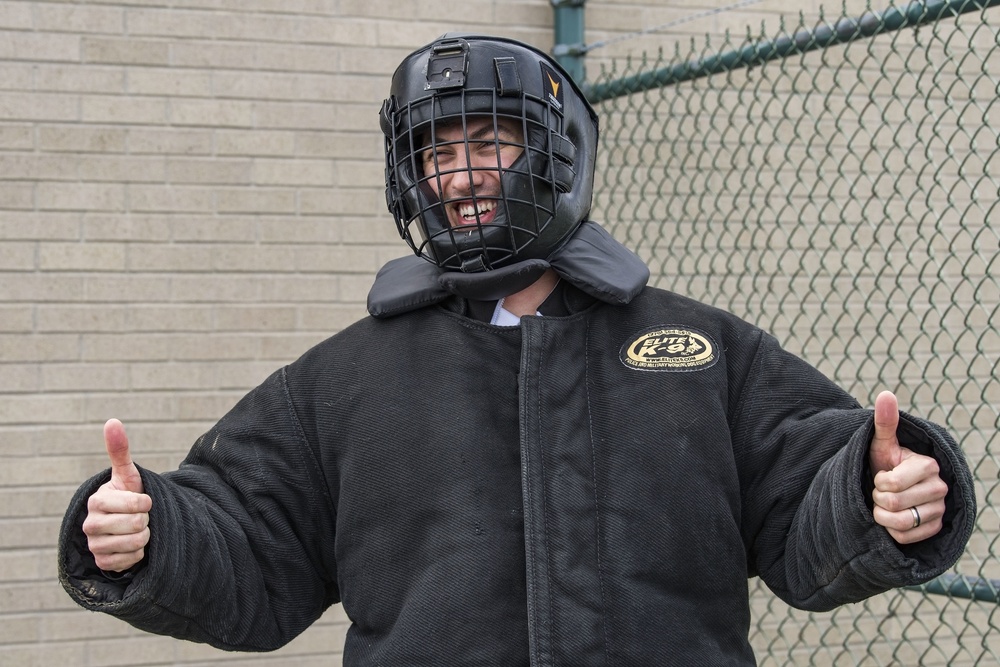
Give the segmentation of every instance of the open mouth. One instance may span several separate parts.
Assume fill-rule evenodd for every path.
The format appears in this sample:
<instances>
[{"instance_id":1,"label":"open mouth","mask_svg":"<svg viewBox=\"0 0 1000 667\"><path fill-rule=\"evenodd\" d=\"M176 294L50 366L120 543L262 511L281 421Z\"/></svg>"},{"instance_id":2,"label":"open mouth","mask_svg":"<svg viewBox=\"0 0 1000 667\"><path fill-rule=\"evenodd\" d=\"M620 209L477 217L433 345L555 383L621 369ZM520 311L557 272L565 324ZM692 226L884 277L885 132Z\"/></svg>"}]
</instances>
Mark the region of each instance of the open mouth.
<instances>
[{"instance_id":1,"label":"open mouth","mask_svg":"<svg viewBox=\"0 0 1000 667\"><path fill-rule=\"evenodd\" d=\"M474 203L461 203L457 205L458 221L458 225L473 225L477 223L477 217L480 224L486 224L492 219L497 203L493 200L481 200Z\"/></svg>"}]
</instances>

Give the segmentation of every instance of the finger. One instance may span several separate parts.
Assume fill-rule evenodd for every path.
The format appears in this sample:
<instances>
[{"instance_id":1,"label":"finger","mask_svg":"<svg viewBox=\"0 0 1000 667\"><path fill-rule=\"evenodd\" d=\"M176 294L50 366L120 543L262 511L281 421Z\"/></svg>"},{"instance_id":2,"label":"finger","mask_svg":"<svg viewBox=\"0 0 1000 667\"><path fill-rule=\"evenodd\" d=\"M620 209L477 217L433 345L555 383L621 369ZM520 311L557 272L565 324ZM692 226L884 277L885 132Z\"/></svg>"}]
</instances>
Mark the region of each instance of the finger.
<instances>
[{"instance_id":1,"label":"finger","mask_svg":"<svg viewBox=\"0 0 1000 667\"><path fill-rule=\"evenodd\" d=\"M150 512L152 501L149 495L114 489L109 482L104 485L88 499L88 512L92 514L97 513L130 515Z\"/></svg>"},{"instance_id":2,"label":"finger","mask_svg":"<svg viewBox=\"0 0 1000 667\"><path fill-rule=\"evenodd\" d=\"M900 493L928 479L939 478L940 467L937 461L932 457L917 454L902 446L901 451L901 462L891 470L887 470L877 473L874 478L875 488L883 492Z\"/></svg>"},{"instance_id":3,"label":"finger","mask_svg":"<svg viewBox=\"0 0 1000 667\"><path fill-rule=\"evenodd\" d=\"M883 391L877 397L875 403L875 430L870 449L870 461L873 472L892 470L902 461L902 454L896 434L899 420L898 402L894 394L889 391Z\"/></svg>"},{"instance_id":4,"label":"finger","mask_svg":"<svg viewBox=\"0 0 1000 667\"><path fill-rule=\"evenodd\" d=\"M901 493L888 493L874 490L872 494L874 505L889 512L908 512L910 507L928 505L944 502L948 489L947 485L942 480L935 478L923 482Z\"/></svg>"},{"instance_id":5,"label":"finger","mask_svg":"<svg viewBox=\"0 0 1000 667\"><path fill-rule=\"evenodd\" d=\"M144 540L141 535L134 539L128 540L120 537L114 538L105 538L90 540L88 545L98 567L104 571L120 572L128 569L140 562L145 557L145 547L148 543L148 530Z\"/></svg>"},{"instance_id":6,"label":"finger","mask_svg":"<svg viewBox=\"0 0 1000 667\"><path fill-rule=\"evenodd\" d=\"M124 427L118 419L111 419L104 425L104 436L106 448L112 466L112 483L115 488L140 493L144 492L140 475L131 458L128 439Z\"/></svg>"},{"instance_id":7,"label":"finger","mask_svg":"<svg viewBox=\"0 0 1000 667\"><path fill-rule=\"evenodd\" d=\"M136 535L146 531L149 523L149 515L145 513L125 514L110 514L99 512L90 512L82 525L83 532L90 537L95 537L107 535Z\"/></svg>"},{"instance_id":8,"label":"finger","mask_svg":"<svg viewBox=\"0 0 1000 667\"><path fill-rule=\"evenodd\" d=\"M144 551L142 550L129 554L116 554L99 556L95 555L95 562L98 568L105 572L115 572L119 573L128 570L141 561L144 557Z\"/></svg>"},{"instance_id":9,"label":"finger","mask_svg":"<svg viewBox=\"0 0 1000 667\"><path fill-rule=\"evenodd\" d=\"M876 506L874 510L875 522L883 526L895 541L902 544L909 544L929 538L938 533L942 527L942 519L945 507L943 501L923 504L916 507L920 520L918 524L912 510L908 508L899 512L890 512L880 507Z\"/></svg>"}]
</instances>

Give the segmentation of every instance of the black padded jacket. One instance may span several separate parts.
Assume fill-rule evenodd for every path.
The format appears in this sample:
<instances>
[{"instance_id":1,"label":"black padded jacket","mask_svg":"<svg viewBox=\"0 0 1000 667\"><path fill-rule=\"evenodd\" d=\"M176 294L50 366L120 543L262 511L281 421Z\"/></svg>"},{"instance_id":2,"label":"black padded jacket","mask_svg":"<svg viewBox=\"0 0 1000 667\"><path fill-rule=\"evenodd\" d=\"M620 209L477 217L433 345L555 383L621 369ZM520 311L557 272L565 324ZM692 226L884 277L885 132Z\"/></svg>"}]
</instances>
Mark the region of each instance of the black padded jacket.
<instances>
[{"instance_id":1,"label":"black padded jacket","mask_svg":"<svg viewBox=\"0 0 1000 667\"><path fill-rule=\"evenodd\" d=\"M956 444L940 427L903 414L898 435L905 446L936 457L950 489L943 529L934 539L901 549L873 519L866 491L873 414L762 331L725 312L648 287L627 306L594 303L563 317L525 317L519 327L495 327L468 317L460 298L386 319L366 318L319 345L260 385L194 445L180 469L162 475L141 471L152 502L148 558L134 574L115 582L97 572L80 530L88 497L110 474L99 475L81 487L68 510L60 538L60 577L69 594L83 606L115 615L140 628L234 650L270 650L284 645L339 600L351 620L343 656L345 666L486 665L753 665L747 579L758 575L785 602L807 610L823 610L935 577L957 561L972 531L976 507L970 471Z\"/></svg>"}]
</instances>

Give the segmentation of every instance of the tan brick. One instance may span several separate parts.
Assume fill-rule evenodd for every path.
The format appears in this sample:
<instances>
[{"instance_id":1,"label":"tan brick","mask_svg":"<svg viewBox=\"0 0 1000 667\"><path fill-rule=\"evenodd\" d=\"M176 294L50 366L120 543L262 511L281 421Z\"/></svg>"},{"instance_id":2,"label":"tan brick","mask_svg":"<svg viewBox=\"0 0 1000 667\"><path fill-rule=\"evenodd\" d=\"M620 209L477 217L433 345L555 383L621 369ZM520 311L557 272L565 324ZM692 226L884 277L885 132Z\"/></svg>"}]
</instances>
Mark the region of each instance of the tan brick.
<instances>
[{"instance_id":1,"label":"tan brick","mask_svg":"<svg viewBox=\"0 0 1000 667\"><path fill-rule=\"evenodd\" d=\"M198 11L187 11L158 7L145 9L131 9L128 14L128 26L130 34L148 37L179 37L187 39L199 38L210 39L221 38L226 24L238 21L243 17L230 13Z\"/></svg>"},{"instance_id":2,"label":"tan brick","mask_svg":"<svg viewBox=\"0 0 1000 667\"><path fill-rule=\"evenodd\" d=\"M375 47L365 45L345 49L341 56L341 71L350 74L363 74L376 77L381 81L381 87L384 97L388 95L390 77L403 59L410 53L411 49L406 47L393 47L388 45Z\"/></svg>"},{"instance_id":3,"label":"tan brick","mask_svg":"<svg viewBox=\"0 0 1000 667\"><path fill-rule=\"evenodd\" d=\"M34 308L30 305L0 305L0 332L10 333L19 332L31 332L34 328Z\"/></svg>"},{"instance_id":4,"label":"tan brick","mask_svg":"<svg viewBox=\"0 0 1000 667\"><path fill-rule=\"evenodd\" d=\"M177 242L190 241L221 242L254 242L257 237L257 223L255 217L228 216L223 218L207 217L185 216L180 219L172 220L170 224L173 230L172 238Z\"/></svg>"},{"instance_id":5,"label":"tan brick","mask_svg":"<svg viewBox=\"0 0 1000 667\"><path fill-rule=\"evenodd\" d=\"M155 363L133 363L129 365L130 381L132 388L137 391L148 390L168 391L198 389L204 388L201 374L200 363L167 363L157 362Z\"/></svg>"},{"instance_id":6,"label":"tan brick","mask_svg":"<svg viewBox=\"0 0 1000 667\"><path fill-rule=\"evenodd\" d=\"M361 215L386 210L384 188L359 189L335 188L303 191L300 196L301 212L305 215Z\"/></svg>"},{"instance_id":7,"label":"tan brick","mask_svg":"<svg viewBox=\"0 0 1000 667\"><path fill-rule=\"evenodd\" d=\"M5 211L0 208L0 239L21 240L63 240L80 239L80 213L59 213L24 211Z\"/></svg>"},{"instance_id":8,"label":"tan brick","mask_svg":"<svg viewBox=\"0 0 1000 667\"><path fill-rule=\"evenodd\" d=\"M128 327L129 331L144 332L158 332L162 333L179 332L209 331L215 328L213 310L211 306L196 306L188 304L183 306L144 306L134 307L129 310Z\"/></svg>"},{"instance_id":9,"label":"tan brick","mask_svg":"<svg viewBox=\"0 0 1000 667\"><path fill-rule=\"evenodd\" d=\"M8 32L0 43L0 60L28 60L36 62L54 61L59 62L75 62L79 59L81 40L79 36L68 34L60 34L25 32Z\"/></svg>"},{"instance_id":10,"label":"tan brick","mask_svg":"<svg viewBox=\"0 0 1000 667\"><path fill-rule=\"evenodd\" d=\"M240 156L290 156L296 153L296 134L288 131L244 130L222 130L216 131L216 150L218 155L225 156L235 155Z\"/></svg>"},{"instance_id":11,"label":"tan brick","mask_svg":"<svg viewBox=\"0 0 1000 667\"><path fill-rule=\"evenodd\" d=\"M133 244L130 250L129 263L132 270L182 273L187 272L206 272L212 265L216 249L214 245L192 244Z\"/></svg>"},{"instance_id":12,"label":"tan brick","mask_svg":"<svg viewBox=\"0 0 1000 667\"><path fill-rule=\"evenodd\" d=\"M18 276L18 280L8 280L0 281L0 301L10 302L25 301L39 302L83 299L83 286L79 278L38 274L26 274Z\"/></svg>"},{"instance_id":13,"label":"tan brick","mask_svg":"<svg viewBox=\"0 0 1000 667\"><path fill-rule=\"evenodd\" d=\"M58 152L113 153L121 153L125 151L126 131L120 128L111 128L91 127L76 125L45 125L38 128L38 147L41 151Z\"/></svg>"},{"instance_id":14,"label":"tan brick","mask_svg":"<svg viewBox=\"0 0 1000 667\"><path fill-rule=\"evenodd\" d=\"M52 665L66 665L79 664L81 648L77 645L62 643L55 644L51 643L41 644L32 643L13 645L3 649L4 660L18 667L48 667ZM10 595L13 599L18 595L31 595L30 590L16 591L11 590Z\"/></svg>"},{"instance_id":15,"label":"tan brick","mask_svg":"<svg viewBox=\"0 0 1000 667\"><path fill-rule=\"evenodd\" d=\"M171 280L171 297L173 301L200 303L213 302L235 303L253 301L259 297L259 281L251 277L243 276L234 277L222 276L212 276L208 278L201 276L189 276L179 275Z\"/></svg>"},{"instance_id":16,"label":"tan brick","mask_svg":"<svg viewBox=\"0 0 1000 667\"><path fill-rule=\"evenodd\" d=\"M127 183L134 182L151 182L162 183L167 179L167 167L164 159L160 157L135 157L91 155L79 160L78 173L80 178L84 181Z\"/></svg>"},{"instance_id":17,"label":"tan brick","mask_svg":"<svg viewBox=\"0 0 1000 667\"><path fill-rule=\"evenodd\" d=\"M33 119L38 122L45 121L76 121L80 119L80 101L77 95L53 93L36 93L12 91L4 94L0 100L0 120L18 120Z\"/></svg>"},{"instance_id":18,"label":"tan brick","mask_svg":"<svg viewBox=\"0 0 1000 667\"><path fill-rule=\"evenodd\" d=\"M258 43L258 48L254 50L254 60L253 64L256 69L275 71L321 72L337 72L339 68L339 60L340 48L335 46L319 46Z\"/></svg>"},{"instance_id":19,"label":"tan brick","mask_svg":"<svg viewBox=\"0 0 1000 667\"><path fill-rule=\"evenodd\" d=\"M251 127L254 123L254 106L251 102L232 100L215 100L171 99L170 104L170 123L181 125L219 127Z\"/></svg>"},{"instance_id":20,"label":"tan brick","mask_svg":"<svg viewBox=\"0 0 1000 667\"><path fill-rule=\"evenodd\" d=\"M498 26L543 26L552 25L554 21L553 8L549 5L530 2L506 2L501 9L495 12L494 23ZM642 25L652 25L646 23Z\"/></svg>"},{"instance_id":21,"label":"tan brick","mask_svg":"<svg viewBox=\"0 0 1000 667\"><path fill-rule=\"evenodd\" d=\"M0 578L4 581L30 581L39 579L40 572L39 563L39 552L35 550L20 550L16 551L0 551ZM0 644L5 644L21 642L34 635L30 634L21 634L20 639L11 640L18 637L18 633L13 633L6 623L0 625ZM4 493L0 492L0 498L7 500ZM22 626L22 633L27 632ZM37 507L32 509L37 512Z\"/></svg>"},{"instance_id":22,"label":"tan brick","mask_svg":"<svg viewBox=\"0 0 1000 667\"><path fill-rule=\"evenodd\" d=\"M48 333L93 332L108 331L115 332L125 329L129 311L126 307L114 306L103 306L99 307L72 305L48 305L42 304L36 308L37 331Z\"/></svg>"},{"instance_id":23,"label":"tan brick","mask_svg":"<svg viewBox=\"0 0 1000 667\"><path fill-rule=\"evenodd\" d=\"M125 70L122 66L88 65L72 64L74 65L50 65L37 67L35 88L40 91L121 94L125 89Z\"/></svg>"},{"instance_id":24,"label":"tan brick","mask_svg":"<svg viewBox=\"0 0 1000 667\"><path fill-rule=\"evenodd\" d=\"M216 321L216 328L221 331L286 331L295 329L297 314L295 307L281 306L254 306L220 306L215 309Z\"/></svg>"},{"instance_id":25,"label":"tan brick","mask_svg":"<svg viewBox=\"0 0 1000 667\"><path fill-rule=\"evenodd\" d=\"M41 182L37 186L38 207L43 210L107 211L121 211L125 209L125 188L119 184L94 184Z\"/></svg>"},{"instance_id":26,"label":"tan brick","mask_svg":"<svg viewBox=\"0 0 1000 667\"><path fill-rule=\"evenodd\" d=\"M306 81L317 82L326 80L328 77L313 75L308 78L303 74L273 73L249 71L220 72L213 77L214 93L221 98L289 100L300 99Z\"/></svg>"},{"instance_id":27,"label":"tan brick","mask_svg":"<svg viewBox=\"0 0 1000 667\"><path fill-rule=\"evenodd\" d=\"M328 160L278 160L261 158L254 162L254 182L259 185L292 185L315 186L330 186L340 179L334 176L339 171L334 163Z\"/></svg>"},{"instance_id":28,"label":"tan brick","mask_svg":"<svg viewBox=\"0 0 1000 667\"><path fill-rule=\"evenodd\" d=\"M163 124L167 122L168 114L168 108L165 100L152 98L138 98L125 96L89 95L83 97L80 103L80 115L83 121L90 123L117 124Z\"/></svg>"},{"instance_id":29,"label":"tan brick","mask_svg":"<svg viewBox=\"0 0 1000 667\"><path fill-rule=\"evenodd\" d=\"M92 394L87 397L85 408L85 420L102 424L111 416L115 416L127 424L136 421L169 420L178 418L177 401L177 393L166 394L150 392L110 394ZM102 451L104 438L100 436L88 469L91 475L97 473L108 465L106 452ZM146 453L136 459L137 463L155 470L162 469L160 462L164 458ZM81 476L80 481L87 478Z\"/></svg>"},{"instance_id":30,"label":"tan brick","mask_svg":"<svg viewBox=\"0 0 1000 667\"><path fill-rule=\"evenodd\" d=\"M137 65L165 65L169 64L170 44L164 41L144 40L129 38L83 37L81 43L83 62L114 63Z\"/></svg>"},{"instance_id":31,"label":"tan brick","mask_svg":"<svg viewBox=\"0 0 1000 667\"><path fill-rule=\"evenodd\" d=\"M105 667L140 667L144 665L153 665L162 664L173 660L176 640L167 637L145 634L125 639L99 640L87 642L88 658L95 664Z\"/></svg>"},{"instance_id":32,"label":"tan brick","mask_svg":"<svg viewBox=\"0 0 1000 667\"><path fill-rule=\"evenodd\" d=\"M191 183L198 184L250 184L252 180L253 164L250 160L242 159L222 159L216 158L194 159L172 158L167 162L167 177L170 182L181 184Z\"/></svg>"},{"instance_id":33,"label":"tan brick","mask_svg":"<svg viewBox=\"0 0 1000 667\"><path fill-rule=\"evenodd\" d=\"M239 390L226 393L215 392L208 394L191 393L176 396L176 418L186 420L197 420L208 421L213 423L226 413L245 395L246 391Z\"/></svg>"},{"instance_id":34,"label":"tan brick","mask_svg":"<svg viewBox=\"0 0 1000 667\"><path fill-rule=\"evenodd\" d=\"M264 213L271 214L295 212L297 207L296 200L296 194L293 190L279 189L243 188L239 189L225 188L219 188L215 190L218 211L226 213Z\"/></svg>"},{"instance_id":35,"label":"tan brick","mask_svg":"<svg viewBox=\"0 0 1000 667\"><path fill-rule=\"evenodd\" d=\"M75 160L68 159L64 156L38 155L0 154L0 179L21 180L75 180L77 176L77 166Z\"/></svg>"},{"instance_id":36,"label":"tan brick","mask_svg":"<svg viewBox=\"0 0 1000 667\"><path fill-rule=\"evenodd\" d=\"M339 220L338 225L342 242L349 245L358 244L375 244L399 248L401 252L405 246L389 213L384 205L377 210L373 209L369 217L352 217Z\"/></svg>"},{"instance_id":37,"label":"tan brick","mask_svg":"<svg viewBox=\"0 0 1000 667\"><path fill-rule=\"evenodd\" d=\"M221 362L198 362L197 367L202 386L206 389L218 389L243 394L259 384L276 370L275 362L267 361L258 362L254 361L240 360ZM215 418L222 417L221 411Z\"/></svg>"},{"instance_id":38,"label":"tan brick","mask_svg":"<svg viewBox=\"0 0 1000 667\"><path fill-rule=\"evenodd\" d=\"M34 28L33 20L32 7L30 4L21 2L3 2L0 6L0 28L22 30L30 30Z\"/></svg>"},{"instance_id":39,"label":"tan brick","mask_svg":"<svg viewBox=\"0 0 1000 667\"><path fill-rule=\"evenodd\" d=\"M167 68L135 68L129 71L127 90L131 94L206 97L213 95L213 75L207 71L197 70L179 70Z\"/></svg>"},{"instance_id":40,"label":"tan brick","mask_svg":"<svg viewBox=\"0 0 1000 667\"><path fill-rule=\"evenodd\" d=\"M65 423L81 421L84 403L83 398L70 396L46 396L30 394L26 395L10 395L0 402L0 424L51 423ZM10 466L0 466L0 480L10 479ZM13 483L8 481L4 485Z\"/></svg>"},{"instance_id":41,"label":"tan brick","mask_svg":"<svg viewBox=\"0 0 1000 667\"><path fill-rule=\"evenodd\" d=\"M300 156L312 157L353 158L366 156L381 159L384 153L384 139L373 123L371 130L376 131L348 132L331 131L319 132L312 132L304 131L295 133L296 141L295 153Z\"/></svg>"},{"instance_id":42,"label":"tan brick","mask_svg":"<svg viewBox=\"0 0 1000 667\"><path fill-rule=\"evenodd\" d=\"M256 45L248 44L189 42L178 41L171 45L171 64L176 67L186 67L220 69L251 69L255 67L257 49Z\"/></svg>"},{"instance_id":43,"label":"tan brick","mask_svg":"<svg viewBox=\"0 0 1000 667\"><path fill-rule=\"evenodd\" d=\"M329 332L307 332L269 336L261 340L261 349L258 357L262 360L273 360L277 364L291 363L308 350L329 337Z\"/></svg>"},{"instance_id":44,"label":"tan brick","mask_svg":"<svg viewBox=\"0 0 1000 667\"><path fill-rule=\"evenodd\" d=\"M338 243L340 239L340 226L329 220L321 219L309 219L294 217L284 217L280 218L262 218L258 223L260 240L264 243L296 243L319 244Z\"/></svg>"},{"instance_id":45,"label":"tan brick","mask_svg":"<svg viewBox=\"0 0 1000 667\"><path fill-rule=\"evenodd\" d=\"M83 33L122 33L125 29L124 17L125 13L123 9L104 6L94 6L39 4L37 8L35 28L41 30L49 31Z\"/></svg>"},{"instance_id":46,"label":"tan brick","mask_svg":"<svg viewBox=\"0 0 1000 667\"><path fill-rule=\"evenodd\" d=\"M25 242L20 243L16 242L6 242L0 245L0 271L29 271L35 269L35 260L37 248L37 244Z\"/></svg>"},{"instance_id":47,"label":"tan brick","mask_svg":"<svg viewBox=\"0 0 1000 667\"><path fill-rule=\"evenodd\" d=\"M0 519L0 550L7 549L37 548L54 544L58 538L59 519L52 517L32 517L21 519ZM56 478L68 473L57 469L53 471L53 462L40 459L15 459L6 461L0 469L0 486L22 485L40 477L45 478L54 472ZM73 465L74 473L79 470Z\"/></svg>"},{"instance_id":48,"label":"tan brick","mask_svg":"<svg viewBox=\"0 0 1000 667\"><path fill-rule=\"evenodd\" d=\"M357 160L353 161L342 161L338 162L337 180L336 185L346 188L352 188L377 187L383 185L385 181L384 166L383 161L369 160L362 161Z\"/></svg>"},{"instance_id":49,"label":"tan brick","mask_svg":"<svg viewBox=\"0 0 1000 667\"><path fill-rule=\"evenodd\" d=\"M132 128L127 131L127 140L129 151L135 153L171 154L194 155L208 155L212 153L212 132L208 130L180 129L170 128L159 129L152 128Z\"/></svg>"},{"instance_id":50,"label":"tan brick","mask_svg":"<svg viewBox=\"0 0 1000 667\"><path fill-rule=\"evenodd\" d=\"M90 302L135 303L168 301L171 293L171 281L159 276L130 275L126 274L121 276L88 276L83 282L86 300Z\"/></svg>"},{"instance_id":51,"label":"tan brick","mask_svg":"<svg viewBox=\"0 0 1000 667\"><path fill-rule=\"evenodd\" d=\"M202 213L216 210L215 194L212 189L189 186L175 186L129 185L129 210L140 212Z\"/></svg>"},{"instance_id":52,"label":"tan brick","mask_svg":"<svg viewBox=\"0 0 1000 667\"><path fill-rule=\"evenodd\" d=\"M0 209L17 210L28 210L34 208L35 200L35 187L33 183L0 182Z\"/></svg>"},{"instance_id":53,"label":"tan brick","mask_svg":"<svg viewBox=\"0 0 1000 667\"><path fill-rule=\"evenodd\" d=\"M7 358L8 354L0 354L0 359L4 362L0 367L4 378L2 393L21 393L36 392L41 390L41 365L37 363L7 363L12 360Z\"/></svg>"},{"instance_id":54,"label":"tan brick","mask_svg":"<svg viewBox=\"0 0 1000 667\"><path fill-rule=\"evenodd\" d=\"M168 222L162 219L154 220L141 216L131 216L127 214L108 214L95 213L84 215L83 226L83 238L89 241L165 241L170 239L171 231Z\"/></svg>"},{"instance_id":55,"label":"tan brick","mask_svg":"<svg viewBox=\"0 0 1000 667\"><path fill-rule=\"evenodd\" d=\"M96 390L101 391L123 391L132 388L129 383L129 367L124 364L103 364L87 363L85 364L45 364L42 370L42 380L43 390L47 392L67 392Z\"/></svg>"},{"instance_id":56,"label":"tan brick","mask_svg":"<svg viewBox=\"0 0 1000 667\"><path fill-rule=\"evenodd\" d=\"M326 303L332 300L337 293L340 278L329 275L318 275L308 276L276 276L262 283L262 289L258 299L264 302L291 303L304 302L309 303L313 302Z\"/></svg>"},{"instance_id":57,"label":"tan brick","mask_svg":"<svg viewBox=\"0 0 1000 667\"><path fill-rule=\"evenodd\" d=\"M323 306L312 306L308 308L303 308L300 315L300 321L303 328L308 331L327 332L331 334L341 330L361 319L367 314L363 306L356 304L334 304Z\"/></svg>"},{"instance_id":58,"label":"tan brick","mask_svg":"<svg viewBox=\"0 0 1000 667\"><path fill-rule=\"evenodd\" d=\"M123 244L101 243L77 243L73 244L57 243L42 243L39 249L39 267L44 271L97 270L121 270L125 269L126 248Z\"/></svg>"},{"instance_id":59,"label":"tan brick","mask_svg":"<svg viewBox=\"0 0 1000 667\"><path fill-rule=\"evenodd\" d=\"M225 245L214 248L211 257L211 268L220 272L255 272L266 273L298 271L302 268L296 264L297 257L293 248L280 246L236 245Z\"/></svg>"},{"instance_id":60,"label":"tan brick","mask_svg":"<svg viewBox=\"0 0 1000 667\"><path fill-rule=\"evenodd\" d=\"M343 129L343 110L327 104L262 102L255 104L256 120L259 126L270 129L297 129L316 130ZM368 108L370 122L368 128L377 127L377 116Z\"/></svg>"},{"instance_id":61,"label":"tan brick","mask_svg":"<svg viewBox=\"0 0 1000 667\"><path fill-rule=\"evenodd\" d=\"M30 63L0 63L0 90L26 90L34 88L35 73L35 69Z\"/></svg>"},{"instance_id":62,"label":"tan brick","mask_svg":"<svg viewBox=\"0 0 1000 667\"><path fill-rule=\"evenodd\" d=\"M87 641L97 638L105 639L117 637L121 638L139 636L141 632L118 619L106 614L94 613L89 613L81 609L67 612L51 612L39 617L40 624L39 632L44 643L65 642L76 640Z\"/></svg>"},{"instance_id":63,"label":"tan brick","mask_svg":"<svg viewBox=\"0 0 1000 667\"><path fill-rule=\"evenodd\" d=\"M338 293L338 301L344 303L348 304L352 303L357 304L366 302L367 296L374 282L375 274L371 273L368 274L360 273L355 275L348 275L343 277L340 282L340 290Z\"/></svg>"},{"instance_id":64,"label":"tan brick","mask_svg":"<svg viewBox=\"0 0 1000 667\"><path fill-rule=\"evenodd\" d=\"M299 271L306 272L310 271L323 272L332 270L339 273L366 272L370 273L375 271L380 267L376 263L376 254L363 247L329 246L303 246L297 248L295 252L295 264Z\"/></svg>"},{"instance_id":65,"label":"tan brick","mask_svg":"<svg viewBox=\"0 0 1000 667\"><path fill-rule=\"evenodd\" d=\"M34 137L34 129L32 125L28 124L21 125L13 124L4 124L0 126L0 150L22 150L31 149L35 146Z\"/></svg>"}]
</instances>

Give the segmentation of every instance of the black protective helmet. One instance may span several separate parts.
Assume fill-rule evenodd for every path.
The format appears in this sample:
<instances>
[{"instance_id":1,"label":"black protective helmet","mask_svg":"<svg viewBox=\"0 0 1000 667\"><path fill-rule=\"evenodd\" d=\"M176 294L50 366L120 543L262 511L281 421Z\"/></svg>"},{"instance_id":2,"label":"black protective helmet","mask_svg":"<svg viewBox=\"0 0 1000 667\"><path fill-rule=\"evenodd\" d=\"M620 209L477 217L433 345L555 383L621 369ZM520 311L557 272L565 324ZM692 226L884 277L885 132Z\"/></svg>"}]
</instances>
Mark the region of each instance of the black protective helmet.
<instances>
[{"instance_id":1,"label":"black protective helmet","mask_svg":"<svg viewBox=\"0 0 1000 667\"><path fill-rule=\"evenodd\" d=\"M574 82L554 60L538 49L514 40L488 36L448 34L408 56L394 72L390 94L381 111L381 126L386 138L386 201L403 239L421 256L443 268L471 272L488 270L526 259L544 259L560 246L588 215L591 206L598 127L597 116ZM469 122L480 117L490 118L493 126L486 139L500 161L501 149L509 151L515 140L498 130L501 123L518 127L519 156L499 175L499 192L476 192L474 185L463 200L473 203L475 222L455 229L449 224L447 210L458 198L442 200L441 177L463 170L473 181L473 171L486 168L463 165L450 171L435 168L442 145L437 133L442 127L460 128L461 139L448 149L468 154L467 131ZM485 223L480 214L487 199L495 208ZM496 174L495 164L487 168Z\"/></svg>"}]
</instances>

